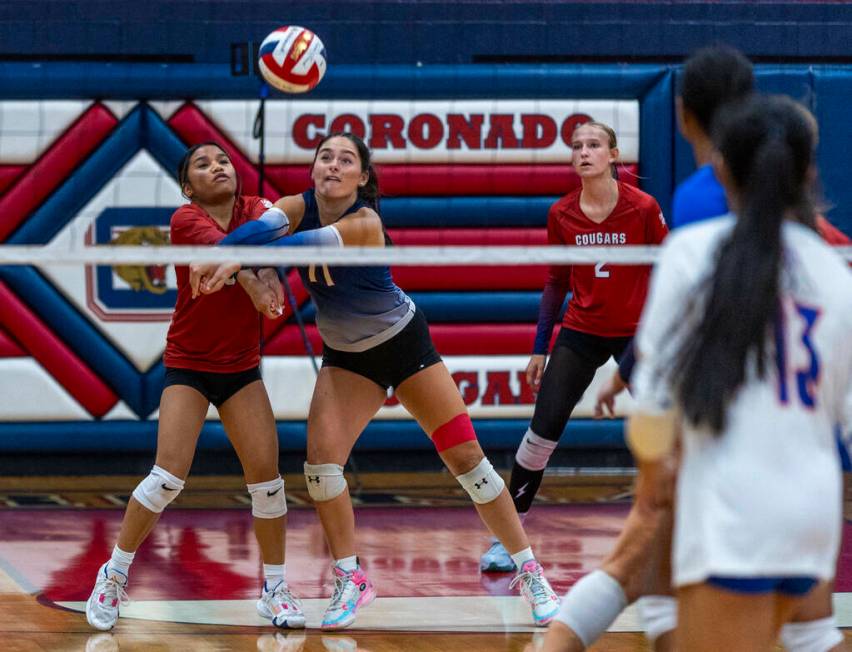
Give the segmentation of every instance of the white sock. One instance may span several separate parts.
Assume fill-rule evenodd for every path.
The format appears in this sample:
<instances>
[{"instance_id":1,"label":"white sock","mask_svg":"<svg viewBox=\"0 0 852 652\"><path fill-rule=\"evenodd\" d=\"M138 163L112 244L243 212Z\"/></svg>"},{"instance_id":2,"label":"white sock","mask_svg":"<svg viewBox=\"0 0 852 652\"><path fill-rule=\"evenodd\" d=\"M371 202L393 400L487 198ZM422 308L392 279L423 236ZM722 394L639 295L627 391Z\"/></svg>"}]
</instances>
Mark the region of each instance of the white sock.
<instances>
[{"instance_id":1,"label":"white sock","mask_svg":"<svg viewBox=\"0 0 852 652\"><path fill-rule=\"evenodd\" d=\"M518 570L520 570L527 561L533 560L535 559L530 546L520 551L511 555L512 558Z\"/></svg>"},{"instance_id":2,"label":"white sock","mask_svg":"<svg viewBox=\"0 0 852 652\"><path fill-rule=\"evenodd\" d=\"M622 588L616 580L602 570L595 570L582 578L572 587L563 599L559 612L555 618L570 628L580 639L586 647L590 646L605 632L627 605L627 601Z\"/></svg>"},{"instance_id":3,"label":"white sock","mask_svg":"<svg viewBox=\"0 0 852 652\"><path fill-rule=\"evenodd\" d=\"M350 572L356 570L358 566L358 560L356 554L348 557L336 560L335 561L335 565L347 572Z\"/></svg>"},{"instance_id":4,"label":"white sock","mask_svg":"<svg viewBox=\"0 0 852 652\"><path fill-rule=\"evenodd\" d=\"M121 549L116 545L113 550L111 558L108 564L107 574L111 571L116 571L124 576L125 580L129 574L129 569L135 557L135 552L127 552Z\"/></svg>"},{"instance_id":5,"label":"white sock","mask_svg":"<svg viewBox=\"0 0 852 652\"><path fill-rule=\"evenodd\" d=\"M272 590L280 581L285 581L286 575L286 564L267 564L263 564L264 583L267 590Z\"/></svg>"}]
</instances>

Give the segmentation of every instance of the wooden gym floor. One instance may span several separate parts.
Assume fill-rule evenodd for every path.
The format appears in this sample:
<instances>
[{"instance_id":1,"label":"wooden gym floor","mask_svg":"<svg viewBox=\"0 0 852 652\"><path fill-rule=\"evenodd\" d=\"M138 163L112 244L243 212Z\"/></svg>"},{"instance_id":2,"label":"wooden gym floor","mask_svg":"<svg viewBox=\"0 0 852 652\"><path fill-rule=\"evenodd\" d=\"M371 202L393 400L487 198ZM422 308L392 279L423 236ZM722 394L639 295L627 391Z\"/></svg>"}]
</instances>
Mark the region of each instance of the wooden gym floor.
<instances>
[{"instance_id":1,"label":"wooden gym floor","mask_svg":"<svg viewBox=\"0 0 852 652\"><path fill-rule=\"evenodd\" d=\"M93 631L82 613L98 567L110 554L120 523L123 506L138 477L0 478L0 651L168 651L248 650L264 652L360 651L436 651L523 650L538 636L523 603L508 586L511 575L479 573L478 557L487 544L485 529L458 486L443 473L366 474L349 480L357 497L359 554L378 590L380 598L362 613L352 629L332 636L315 629L331 590L330 563L319 524L298 476L286 477L290 506L287 547L287 569L290 585L304 599L309 628L302 632L278 632L254 613L261 568L244 487L239 477L191 477L177 503L169 508L136 557L128 589L132 600L111 634ZM557 591L563 594L577 578L597 566L616 538L628 509L630 475L568 475L548 477L526 525L534 547ZM612 652L647 650L633 611L628 609L594 650ZM852 545L841 556L836 587L837 613L841 626L852 626ZM852 526L846 532L852 544Z\"/></svg>"}]
</instances>

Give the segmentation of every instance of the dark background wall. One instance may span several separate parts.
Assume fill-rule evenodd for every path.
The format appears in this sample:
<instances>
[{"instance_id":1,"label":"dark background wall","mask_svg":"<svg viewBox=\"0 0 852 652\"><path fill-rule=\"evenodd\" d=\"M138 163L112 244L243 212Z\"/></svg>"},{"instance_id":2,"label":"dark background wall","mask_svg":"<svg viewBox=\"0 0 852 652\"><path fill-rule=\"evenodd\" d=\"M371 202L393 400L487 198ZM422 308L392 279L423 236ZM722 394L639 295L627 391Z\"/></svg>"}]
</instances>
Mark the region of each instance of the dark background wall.
<instances>
[{"instance_id":1,"label":"dark background wall","mask_svg":"<svg viewBox=\"0 0 852 652\"><path fill-rule=\"evenodd\" d=\"M0 3L0 59L112 59L207 63L226 62L280 24L302 24L320 33L330 51L330 63L460 63L554 61L567 62L676 62L697 46L719 39L736 45L758 62L851 62L852 4L835 2L625 2L564 2L556 0L487 0L331 1L302 0L295 2L252 0L86 0L72 3L59 0L5 0Z\"/></svg>"},{"instance_id":2,"label":"dark background wall","mask_svg":"<svg viewBox=\"0 0 852 652\"><path fill-rule=\"evenodd\" d=\"M0 0L0 62L112 62L216 65L220 81L209 92L228 94L230 89L254 83L257 45L269 31L283 24L301 24L318 32L326 45L332 79L342 64L400 64L432 66L439 64L624 64L626 70L643 63L677 66L696 47L720 41L737 46L757 63L758 85L762 91L787 93L808 105L819 118L823 134L819 159L834 222L852 233L852 190L847 182L846 157L852 149L852 136L846 108L852 98L852 2L633 1L487 0L337 0L302 0L295 2L256 0L85 0L77 3L58 0ZM671 181L677 183L694 169L689 148L676 133L672 133ZM549 89L565 96L594 95L595 89L588 87ZM39 82L39 95L50 96L51 84ZM331 83L327 82L318 90L321 97ZM229 73L235 86L222 82ZM0 87L0 96L14 97ZM551 83L542 73L542 84Z\"/></svg>"}]
</instances>

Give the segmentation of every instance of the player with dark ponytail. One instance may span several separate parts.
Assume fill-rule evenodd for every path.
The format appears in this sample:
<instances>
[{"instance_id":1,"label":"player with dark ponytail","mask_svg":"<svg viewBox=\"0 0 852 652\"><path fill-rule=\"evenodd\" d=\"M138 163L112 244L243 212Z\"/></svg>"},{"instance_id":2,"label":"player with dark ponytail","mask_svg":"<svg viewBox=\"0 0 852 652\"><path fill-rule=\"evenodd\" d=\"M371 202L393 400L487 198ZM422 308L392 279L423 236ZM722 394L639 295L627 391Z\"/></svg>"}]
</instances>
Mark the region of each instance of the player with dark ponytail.
<instances>
[{"instance_id":1,"label":"player with dark ponytail","mask_svg":"<svg viewBox=\"0 0 852 652\"><path fill-rule=\"evenodd\" d=\"M818 584L833 579L842 516L840 467L836 450L835 427L852 428L852 351L846 344L852 323L852 276L843 261L818 237L810 194L815 136L802 108L786 97L756 97L724 109L714 125L713 140L719 155L714 164L734 213L677 231L664 246L637 338L639 361L633 378L638 406L628 425L628 439L640 465L639 503L651 507L670 501L656 481L661 460L679 438L683 454L677 482L673 552L673 580L679 602L676 642L678 650L770 650L781 628Z\"/></svg>"}]
</instances>

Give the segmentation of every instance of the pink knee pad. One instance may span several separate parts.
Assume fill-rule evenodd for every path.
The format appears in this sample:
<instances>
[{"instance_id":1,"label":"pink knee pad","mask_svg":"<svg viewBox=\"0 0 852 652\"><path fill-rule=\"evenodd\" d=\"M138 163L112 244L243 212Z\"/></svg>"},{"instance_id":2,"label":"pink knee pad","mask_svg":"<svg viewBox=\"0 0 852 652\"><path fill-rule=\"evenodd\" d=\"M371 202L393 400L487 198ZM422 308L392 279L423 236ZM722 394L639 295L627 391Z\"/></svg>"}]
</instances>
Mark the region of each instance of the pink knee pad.
<instances>
[{"instance_id":1,"label":"pink knee pad","mask_svg":"<svg viewBox=\"0 0 852 652\"><path fill-rule=\"evenodd\" d=\"M469 415L465 412L458 415L435 430L432 434L431 439L438 452L440 452L463 443L477 440Z\"/></svg>"}]
</instances>

